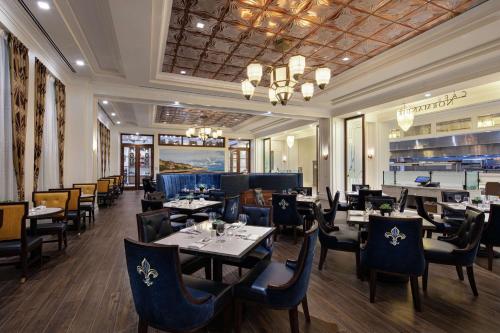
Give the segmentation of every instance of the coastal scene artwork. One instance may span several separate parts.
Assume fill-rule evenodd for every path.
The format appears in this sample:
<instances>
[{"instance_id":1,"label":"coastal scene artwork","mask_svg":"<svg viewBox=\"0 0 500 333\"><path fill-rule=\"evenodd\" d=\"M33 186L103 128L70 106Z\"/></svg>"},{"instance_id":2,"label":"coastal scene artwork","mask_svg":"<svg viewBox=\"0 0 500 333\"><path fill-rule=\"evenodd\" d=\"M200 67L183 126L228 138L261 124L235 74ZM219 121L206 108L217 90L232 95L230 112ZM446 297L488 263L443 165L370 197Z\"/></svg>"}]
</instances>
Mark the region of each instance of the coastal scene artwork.
<instances>
[{"instance_id":1,"label":"coastal scene artwork","mask_svg":"<svg viewBox=\"0 0 500 333\"><path fill-rule=\"evenodd\" d=\"M189 151L173 149L160 149L159 164L160 172L176 172L197 171L224 172L224 150L189 150Z\"/></svg>"}]
</instances>

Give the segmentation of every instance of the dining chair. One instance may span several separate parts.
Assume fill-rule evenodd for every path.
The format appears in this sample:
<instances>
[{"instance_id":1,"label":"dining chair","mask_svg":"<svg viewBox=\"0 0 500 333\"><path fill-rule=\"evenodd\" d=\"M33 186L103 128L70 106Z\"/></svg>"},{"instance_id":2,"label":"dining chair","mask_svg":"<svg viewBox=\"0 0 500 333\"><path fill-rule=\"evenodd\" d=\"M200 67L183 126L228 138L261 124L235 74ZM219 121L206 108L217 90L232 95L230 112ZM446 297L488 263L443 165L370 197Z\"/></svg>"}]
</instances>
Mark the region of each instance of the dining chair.
<instances>
[{"instance_id":1,"label":"dining chair","mask_svg":"<svg viewBox=\"0 0 500 333\"><path fill-rule=\"evenodd\" d=\"M355 206L355 209L360 210L365 210L365 202L367 199L367 197L382 197L383 195L382 190L376 190L360 189L358 192L358 198L357 202Z\"/></svg>"},{"instance_id":2,"label":"dining chair","mask_svg":"<svg viewBox=\"0 0 500 333\"><path fill-rule=\"evenodd\" d=\"M152 192L156 192L156 188L152 183L150 178L144 177L142 180L144 194L144 198L146 198L147 194Z\"/></svg>"},{"instance_id":3,"label":"dining chair","mask_svg":"<svg viewBox=\"0 0 500 333\"><path fill-rule=\"evenodd\" d=\"M391 209L393 208L396 201L396 198L387 196L366 196L365 199L365 206L367 202L368 202L372 204L372 209L375 210L379 210L381 205L386 204L390 205Z\"/></svg>"},{"instance_id":4,"label":"dining chair","mask_svg":"<svg viewBox=\"0 0 500 333\"><path fill-rule=\"evenodd\" d=\"M138 327L138 333L146 333L149 327L164 331L175 332L192 332L207 326L211 320L220 314L224 314L225 319L230 320L229 313L232 296L232 287L222 283L197 278L182 274L178 245L164 245L140 243L127 238L124 243L128 274L135 308L139 318ZM226 332L230 329L230 325L225 325Z\"/></svg>"},{"instance_id":5,"label":"dining chair","mask_svg":"<svg viewBox=\"0 0 500 333\"><path fill-rule=\"evenodd\" d=\"M292 227L294 234L294 239L295 245L297 242L297 228L301 226L304 232L306 228L303 216L300 215L297 209L297 196L294 194L284 194L272 193L272 202L273 222L277 229L274 235L274 240L277 241L277 238L280 228Z\"/></svg>"},{"instance_id":6,"label":"dining chair","mask_svg":"<svg viewBox=\"0 0 500 333\"><path fill-rule=\"evenodd\" d=\"M351 186L351 190L354 192L359 192L359 190L370 190L370 185L368 184L352 184Z\"/></svg>"},{"instance_id":7,"label":"dining chair","mask_svg":"<svg viewBox=\"0 0 500 333\"><path fill-rule=\"evenodd\" d=\"M239 209L240 197L238 194L237 196L227 197L224 200L224 205L222 217L222 220L228 223L233 223L237 221L238 219L239 213Z\"/></svg>"},{"instance_id":8,"label":"dining chair","mask_svg":"<svg viewBox=\"0 0 500 333\"><path fill-rule=\"evenodd\" d=\"M100 179L103 180L108 180L109 182L109 196L110 196L112 200L111 203L112 203L118 198L119 194L119 187L118 183L116 179L112 177L104 177Z\"/></svg>"},{"instance_id":9,"label":"dining chair","mask_svg":"<svg viewBox=\"0 0 500 333\"><path fill-rule=\"evenodd\" d=\"M142 212L152 211L156 210L160 210L164 208L163 207L164 202L161 200L149 200L141 199L141 202ZM174 212L173 211L171 215L170 213L170 221L184 224L187 219L188 216L186 214L182 214Z\"/></svg>"},{"instance_id":10,"label":"dining chair","mask_svg":"<svg viewBox=\"0 0 500 333\"><path fill-rule=\"evenodd\" d=\"M167 207L162 209L136 214L137 227L138 231L138 241L146 243L151 243L160 239L168 236L174 232L178 231L184 227L184 224L170 221L170 211ZM211 263L209 258L180 253L179 256L183 274L191 274L203 268L205 269L205 274L207 279L211 279Z\"/></svg>"},{"instance_id":11,"label":"dining chair","mask_svg":"<svg viewBox=\"0 0 500 333\"><path fill-rule=\"evenodd\" d=\"M0 205L0 233L0 257L10 257L19 256L19 262L7 262L3 264L20 264L22 274L21 279L21 283L25 283L27 276L28 265L38 260L42 265L42 247L43 239L39 236L27 234L25 221L28 214L28 202L23 201L21 202L1 202Z\"/></svg>"},{"instance_id":12,"label":"dining chair","mask_svg":"<svg viewBox=\"0 0 500 333\"><path fill-rule=\"evenodd\" d=\"M225 201L225 192L218 190L210 190L208 194L208 200L213 201L217 201L222 203L222 205L218 207L210 207L200 212L195 213L190 216L197 222L205 221L209 219L209 213L215 213L217 219L221 218Z\"/></svg>"},{"instance_id":13,"label":"dining chair","mask_svg":"<svg viewBox=\"0 0 500 333\"><path fill-rule=\"evenodd\" d=\"M401 190L400 195L397 201L399 205L399 209L400 213L403 213L406 208L407 204L408 194L408 188L403 187Z\"/></svg>"},{"instance_id":14,"label":"dining chair","mask_svg":"<svg viewBox=\"0 0 500 333\"><path fill-rule=\"evenodd\" d=\"M81 195L92 195L91 197L85 198L80 197L80 210L84 212L84 219L86 219L88 212L89 223L89 227L91 222L95 223L95 208L97 188L97 183L77 183L73 184L73 188L81 188Z\"/></svg>"},{"instance_id":15,"label":"dining chair","mask_svg":"<svg viewBox=\"0 0 500 333\"><path fill-rule=\"evenodd\" d=\"M337 204L335 205L334 200L331 190L329 186L326 187L327 198L329 203L329 207L328 211L333 209L334 205L338 211L348 211L349 209L349 204L350 203L346 202L341 203L339 199L337 202ZM340 194L340 192L338 191L335 192ZM325 211L327 211L327 210L326 208Z\"/></svg>"},{"instance_id":16,"label":"dining chair","mask_svg":"<svg viewBox=\"0 0 500 333\"><path fill-rule=\"evenodd\" d=\"M360 264L360 234L358 230L342 229L334 225L335 216L332 221L333 222L328 223L321 209L321 205L319 203L315 208L316 219L319 225L319 239L321 247L318 269L322 270L325 262L328 250L351 252L355 253L356 267L356 275L361 278L359 262ZM327 213L331 215L331 211Z\"/></svg>"},{"instance_id":17,"label":"dining chair","mask_svg":"<svg viewBox=\"0 0 500 333\"><path fill-rule=\"evenodd\" d=\"M432 232L442 233L445 235L454 233L458 229L450 224L444 221L438 216L435 215L431 217L425 208L424 201L423 197L419 196L415 196L415 201L418 215L435 226L435 230L427 230L427 238L432 238Z\"/></svg>"},{"instance_id":18,"label":"dining chair","mask_svg":"<svg viewBox=\"0 0 500 333\"><path fill-rule=\"evenodd\" d=\"M459 212L442 207L442 212L441 216L445 222L451 224L454 228L458 229L464 221L465 217L463 212ZM459 202L464 201L464 198L469 197L469 191L441 191L441 201L447 203L457 203L456 198L460 197L459 198Z\"/></svg>"},{"instance_id":19,"label":"dining chair","mask_svg":"<svg viewBox=\"0 0 500 333\"><path fill-rule=\"evenodd\" d=\"M145 199L148 200L155 200L164 202L168 201L166 199L165 193L157 191L153 191L151 192L147 192L145 196Z\"/></svg>"},{"instance_id":20,"label":"dining chair","mask_svg":"<svg viewBox=\"0 0 500 333\"><path fill-rule=\"evenodd\" d=\"M57 188L48 190L52 192L67 191L69 192L69 196L67 216L67 221L72 221L76 230L79 235L81 231L81 219L80 206L81 188Z\"/></svg>"},{"instance_id":21,"label":"dining chair","mask_svg":"<svg viewBox=\"0 0 500 333\"><path fill-rule=\"evenodd\" d=\"M418 282L418 277L424 274L425 265L424 252L421 235L422 231L422 218L414 218L388 217L381 216L370 215L368 226L368 237L365 248L361 252L361 259L362 267L369 271L370 281L370 303L374 303L375 299L376 289L377 275L381 273L409 277L410 281L414 307L417 311L421 311L421 306Z\"/></svg>"},{"instance_id":22,"label":"dining chair","mask_svg":"<svg viewBox=\"0 0 500 333\"><path fill-rule=\"evenodd\" d=\"M257 265L260 261L271 260L273 249L273 243L272 236L270 236L261 242L258 247L251 251L241 263L234 263L228 262L223 264L233 265L237 267L240 278L242 274L242 268L251 269ZM255 226L268 227L272 227L272 206L242 206L242 210L241 213L247 215L247 225Z\"/></svg>"},{"instance_id":23,"label":"dining chair","mask_svg":"<svg viewBox=\"0 0 500 333\"><path fill-rule=\"evenodd\" d=\"M471 288L475 297L478 293L475 281L473 266L476 258L480 243L484 224L484 212L468 207L465 213L465 220L456 234L449 236L436 239L425 238L423 242L426 262L423 280L423 291L427 290L429 263L455 266L460 280L464 279L462 267L465 266Z\"/></svg>"},{"instance_id":24,"label":"dining chair","mask_svg":"<svg viewBox=\"0 0 500 333\"><path fill-rule=\"evenodd\" d=\"M112 204L113 200L113 196L112 196L110 184L112 182L108 179L101 179L97 180L97 202L99 206L101 205L105 205L107 206Z\"/></svg>"},{"instance_id":25,"label":"dining chair","mask_svg":"<svg viewBox=\"0 0 500 333\"><path fill-rule=\"evenodd\" d=\"M491 272L493 267L494 251L493 246L500 246L500 204L490 204L490 210L489 219L487 224L485 224L484 230L482 234L481 243L485 245L488 257L488 268Z\"/></svg>"},{"instance_id":26,"label":"dining chair","mask_svg":"<svg viewBox=\"0 0 500 333\"><path fill-rule=\"evenodd\" d=\"M37 191L32 194L33 207L36 207L41 205L44 200L45 206L49 208L61 208L63 211L59 214L51 218L52 222L50 223L36 223L36 235L57 235L57 240L44 240L44 243L54 242L58 241L58 248L60 252L62 249L62 243L64 243L64 247L67 247L67 218L70 195L69 191ZM30 232L34 232L34 224L32 220L31 223Z\"/></svg>"},{"instance_id":27,"label":"dining chair","mask_svg":"<svg viewBox=\"0 0 500 333\"><path fill-rule=\"evenodd\" d=\"M248 302L256 303L262 306L282 310L288 310L291 332L298 333L299 331L298 305L302 304L305 317L307 322L310 322L310 318L307 300L307 293L318 234L318 225L315 221L310 229L305 232L304 238L299 255L297 260L288 260L284 263L272 261L262 261L234 287L235 332L241 332L242 312L242 307L243 303Z\"/></svg>"},{"instance_id":28,"label":"dining chair","mask_svg":"<svg viewBox=\"0 0 500 333\"><path fill-rule=\"evenodd\" d=\"M295 187L294 190L295 191L299 194L305 195L308 196L312 196L312 187Z\"/></svg>"}]
</instances>

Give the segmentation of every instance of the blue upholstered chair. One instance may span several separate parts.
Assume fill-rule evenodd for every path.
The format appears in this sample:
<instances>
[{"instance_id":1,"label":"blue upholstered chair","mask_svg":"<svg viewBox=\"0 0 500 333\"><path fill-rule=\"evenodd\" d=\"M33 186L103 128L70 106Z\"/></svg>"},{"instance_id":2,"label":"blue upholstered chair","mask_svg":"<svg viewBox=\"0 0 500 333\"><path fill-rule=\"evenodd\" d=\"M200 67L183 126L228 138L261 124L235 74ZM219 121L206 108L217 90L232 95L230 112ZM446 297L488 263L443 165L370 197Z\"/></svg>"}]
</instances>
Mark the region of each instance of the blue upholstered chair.
<instances>
[{"instance_id":1,"label":"blue upholstered chair","mask_svg":"<svg viewBox=\"0 0 500 333\"><path fill-rule=\"evenodd\" d=\"M368 239L365 247L361 253L362 266L370 271L370 302L373 303L375 299L376 283L378 273L388 273L397 275L410 276L410 281L414 306L417 311L421 311L418 281L418 276L424 275L425 264L424 253L421 234L422 230L422 218L407 218L387 217L370 215L368 227Z\"/></svg>"},{"instance_id":2,"label":"blue upholstered chair","mask_svg":"<svg viewBox=\"0 0 500 333\"><path fill-rule=\"evenodd\" d=\"M208 280L199 279L188 276L182 275L180 263L178 246L154 245L141 243L128 239L124 240L128 273L136 311L139 317L138 332L146 332L149 326L160 330L178 332L191 332L206 326L216 315L229 308L231 301L231 287L227 285Z\"/></svg>"},{"instance_id":3,"label":"blue upholstered chair","mask_svg":"<svg viewBox=\"0 0 500 333\"><path fill-rule=\"evenodd\" d=\"M427 287L429 263L433 263L447 265L455 266L460 280L464 280L462 266L466 267L469 282L474 296L479 296L475 282L473 267L481 240L485 217L484 212L468 207L465 213L465 220L456 234L446 237L441 237L437 239L433 239L425 238L423 243L426 262L425 272L423 279L423 290L426 291Z\"/></svg>"},{"instance_id":4,"label":"blue upholstered chair","mask_svg":"<svg viewBox=\"0 0 500 333\"><path fill-rule=\"evenodd\" d=\"M360 260L360 239L359 232L355 230L342 229L342 230L334 226L335 213L333 216L333 220L330 222L327 221L321 209L321 205L317 205L315 208L316 219L319 225L319 239L321 246L321 253L319 263L319 270L322 270L329 249L338 251L355 252L356 266L356 273L359 278L360 276L360 270L359 266ZM328 215L332 214L332 211L328 211Z\"/></svg>"},{"instance_id":5,"label":"blue upholstered chair","mask_svg":"<svg viewBox=\"0 0 500 333\"><path fill-rule=\"evenodd\" d=\"M275 237L275 242L277 239L277 235L281 227L292 227L294 231L294 240L297 244L297 227L301 227L305 230L304 218L299 213L297 210L297 203L295 194L283 194L273 193L272 195L273 217L273 221L277 229L274 235Z\"/></svg>"},{"instance_id":6,"label":"blue upholstered chair","mask_svg":"<svg viewBox=\"0 0 500 333\"><path fill-rule=\"evenodd\" d=\"M232 223L238 221L239 211L240 196L238 195L239 196L234 196L225 198L223 211L222 220L228 223Z\"/></svg>"},{"instance_id":7,"label":"blue upholstered chair","mask_svg":"<svg viewBox=\"0 0 500 333\"><path fill-rule=\"evenodd\" d=\"M271 260L273 249L273 243L271 235L269 238L265 240L255 249L250 253L242 263L235 264L239 269L239 275L242 276L242 268L250 269L256 266L260 261ZM242 214L247 215L247 225L270 227L272 224L272 217L271 213L272 207L268 206L261 207L255 206L242 206Z\"/></svg>"},{"instance_id":8,"label":"blue upholstered chair","mask_svg":"<svg viewBox=\"0 0 500 333\"><path fill-rule=\"evenodd\" d=\"M318 233L318 226L315 222L312 227L306 232L299 256L297 260L288 260L284 263L269 261L262 261L234 287L235 307L235 331L238 333L241 331L242 310L242 303L247 302L252 302L275 309L289 310L290 324L292 332L299 332L298 324L298 305L302 303L306 321L310 323L310 318L307 303L307 292L313 261L314 254Z\"/></svg>"},{"instance_id":9,"label":"blue upholstered chair","mask_svg":"<svg viewBox=\"0 0 500 333\"><path fill-rule=\"evenodd\" d=\"M457 230L464 221L465 219L464 213L452 210L446 209L448 208L443 207L442 212L442 217L445 222L453 226ZM441 202L449 202L456 203L455 196L460 196L460 202L462 202L465 197L469 197L469 191L442 191L441 194L442 195Z\"/></svg>"},{"instance_id":10,"label":"blue upholstered chair","mask_svg":"<svg viewBox=\"0 0 500 333\"><path fill-rule=\"evenodd\" d=\"M431 217L426 210L424 204L423 197L419 196L415 196L415 201L418 215L435 226L435 230L427 230L427 238L432 238L432 232L442 233L446 235L452 233L456 231L456 227L453 226L441 219L437 220L435 216Z\"/></svg>"},{"instance_id":11,"label":"blue upholstered chair","mask_svg":"<svg viewBox=\"0 0 500 333\"><path fill-rule=\"evenodd\" d=\"M138 241L145 243L150 243L165 237L180 229L185 225L170 221L170 213L168 208L161 208L163 209L141 213L136 215L138 234ZM206 278L211 280L211 261L206 257L202 257L181 253L179 255L182 271L185 274L191 274L203 268L204 268Z\"/></svg>"},{"instance_id":12,"label":"blue upholstered chair","mask_svg":"<svg viewBox=\"0 0 500 333\"><path fill-rule=\"evenodd\" d=\"M488 268L491 272L493 263L494 255L493 246L500 246L500 204L490 204L490 211L489 220L485 227L485 229L482 234L481 243L485 245L487 250L488 258Z\"/></svg>"},{"instance_id":13,"label":"blue upholstered chair","mask_svg":"<svg viewBox=\"0 0 500 333\"><path fill-rule=\"evenodd\" d=\"M360 189L358 192L358 198L354 208L360 210L365 210L365 202L367 199L367 197L382 197L383 194L381 190Z\"/></svg>"},{"instance_id":14,"label":"blue upholstered chair","mask_svg":"<svg viewBox=\"0 0 500 333\"><path fill-rule=\"evenodd\" d=\"M157 210L163 209L163 201L161 200L149 200L141 199L142 212L152 211ZM172 220L172 223L180 223L184 224L187 218L187 214L181 214L174 212L176 211L171 211L171 213L169 216L171 222ZM173 229L176 229L175 225Z\"/></svg>"},{"instance_id":15,"label":"blue upholstered chair","mask_svg":"<svg viewBox=\"0 0 500 333\"><path fill-rule=\"evenodd\" d=\"M218 207L209 208L204 211L192 214L191 216L196 222L200 222L208 220L209 216L209 213L214 212L216 213L216 218L221 218L223 210L223 205ZM216 190L210 190L208 194L208 198L207 199L211 201L218 201L223 203L224 205L225 193L224 191Z\"/></svg>"}]
</instances>

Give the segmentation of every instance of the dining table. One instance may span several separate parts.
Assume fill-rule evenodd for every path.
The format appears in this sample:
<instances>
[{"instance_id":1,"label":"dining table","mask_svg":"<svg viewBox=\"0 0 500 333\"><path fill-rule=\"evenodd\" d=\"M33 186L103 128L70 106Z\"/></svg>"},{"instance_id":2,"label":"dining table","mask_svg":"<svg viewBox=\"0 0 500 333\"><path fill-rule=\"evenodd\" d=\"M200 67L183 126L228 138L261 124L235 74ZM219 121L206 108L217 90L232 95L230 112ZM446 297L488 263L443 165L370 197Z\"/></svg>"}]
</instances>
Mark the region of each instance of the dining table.
<instances>
[{"instance_id":1,"label":"dining table","mask_svg":"<svg viewBox=\"0 0 500 333\"><path fill-rule=\"evenodd\" d=\"M352 225L357 225L361 227L367 226L369 222L369 215L381 215L377 211L373 211L373 213L369 214L365 211L361 210L348 210L347 215L347 224ZM393 217L404 218L421 218L416 211L405 209L404 212L390 215ZM422 230L426 231L431 230L429 231L435 230L435 225L428 221L422 218Z\"/></svg>"},{"instance_id":2,"label":"dining table","mask_svg":"<svg viewBox=\"0 0 500 333\"><path fill-rule=\"evenodd\" d=\"M164 203L163 206L165 208L169 208L183 214L191 215L209 208L213 208L217 207L222 206L222 202L202 199L197 199L191 200L184 199L180 200L174 200Z\"/></svg>"},{"instance_id":3,"label":"dining table","mask_svg":"<svg viewBox=\"0 0 500 333\"><path fill-rule=\"evenodd\" d=\"M26 218L30 221L30 232L35 235L37 230L37 223L39 219L49 219L58 216L65 209L57 207L48 207L38 206L30 209Z\"/></svg>"},{"instance_id":4,"label":"dining table","mask_svg":"<svg viewBox=\"0 0 500 333\"><path fill-rule=\"evenodd\" d=\"M477 209L485 213L485 221L487 221L489 216L490 208L490 204L471 204L462 202L456 203L458 202L437 202L437 204L449 210L460 213L465 213L466 209L470 207L471 208Z\"/></svg>"},{"instance_id":5,"label":"dining table","mask_svg":"<svg viewBox=\"0 0 500 333\"><path fill-rule=\"evenodd\" d=\"M224 235L217 236L212 226L212 222L205 221L181 230L155 242L156 244L167 245L175 245L179 246L179 252L199 256L209 257L212 262L212 280L221 282L223 277L222 268L223 263L229 262L240 263L244 261L247 256L275 231L275 227L268 227L244 225L240 223L224 223Z\"/></svg>"}]
</instances>

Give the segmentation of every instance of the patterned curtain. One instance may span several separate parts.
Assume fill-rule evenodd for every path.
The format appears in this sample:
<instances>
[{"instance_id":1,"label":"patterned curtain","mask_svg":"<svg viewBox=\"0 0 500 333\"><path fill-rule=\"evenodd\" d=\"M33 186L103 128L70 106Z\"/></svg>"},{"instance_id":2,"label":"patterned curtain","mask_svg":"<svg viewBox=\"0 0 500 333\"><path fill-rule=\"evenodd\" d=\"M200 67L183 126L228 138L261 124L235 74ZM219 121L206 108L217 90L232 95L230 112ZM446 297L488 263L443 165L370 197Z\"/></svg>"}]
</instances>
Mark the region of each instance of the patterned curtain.
<instances>
[{"instance_id":1,"label":"patterned curtain","mask_svg":"<svg viewBox=\"0 0 500 333\"><path fill-rule=\"evenodd\" d=\"M25 193L24 182L24 171L25 153L26 131L27 103L28 93L28 80L29 70L28 49L14 36L10 33L8 36L10 59L11 89L12 117L13 125L13 161L17 184L19 200L24 200Z\"/></svg>"},{"instance_id":2,"label":"patterned curtain","mask_svg":"<svg viewBox=\"0 0 500 333\"><path fill-rule=\"evenodd\" d=\"M99 143L100 157L101 177L104 177L109 169L110 151L110 131L103 123L99 121Z\"/></svg>"},{"instance_id":3,"label":"patterned curtain","mask_svg":"<svg viewBox=\"0 0 500 333\"><path fill-rule=\"evenodd\" d=\"M110 131L107 127L106 130L106 156L106 171L109 172L110 168Z\"/></svg>"},{"instance_id":4,"label":"patterned curtain","mask_svg":"<svg viewBox=\"0 0 500 333\"><path fill-rule=\"evenodd\" d=\"M33 187L36 192L38 185L38 181L40 170L40 159L42 151L43 127L45 108L46 82L47 68L37 59L35 59L35 121L34 136L35 140L34 147L34 180Z\"/></svg>"},{"instance_id":5,"label":"patterned curtain","mask_svg":"<svg viewBox=\"0 0 500 333\"><path fill-rule=\"evenodd\" d=\"M58 138L59 167L59 177L60 187L63 188L64 186L63 175L64 177L64 151L65 129L65 112L66 102L65 85L57 79L55 81L55 90L56 106L57 116Z\"/></svg>"}]
</instances>

